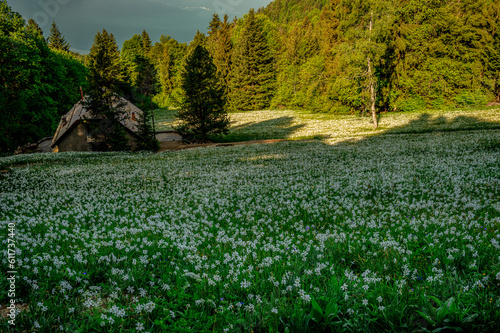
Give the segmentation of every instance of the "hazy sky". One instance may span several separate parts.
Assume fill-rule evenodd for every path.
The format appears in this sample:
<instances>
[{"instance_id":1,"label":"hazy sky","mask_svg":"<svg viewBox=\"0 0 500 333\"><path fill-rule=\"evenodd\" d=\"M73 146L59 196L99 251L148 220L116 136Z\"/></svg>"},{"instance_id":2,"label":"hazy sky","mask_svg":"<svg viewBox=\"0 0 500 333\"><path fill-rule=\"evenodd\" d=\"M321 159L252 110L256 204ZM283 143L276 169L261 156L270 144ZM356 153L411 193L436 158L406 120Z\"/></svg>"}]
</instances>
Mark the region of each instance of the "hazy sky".
<instances>
[{"instance_id":1,"label":"hazy sky","mask_svg":"<svg viewBox=\"0 0 500 333\"><path fill-rule=\"evenodd\" d=\"M120 48L125 40L129 39L135 34L140 34L144 28L149 34L153 42L158 42L161 34L170 35L180 42L190 42L198 29L206 34L208 25L214 13L218 13L221 18L227 13L230 19L244 15L251 8L257 8L268 5L272 0L7 0L13 11L19 12L25 19L34 18L41 27L46 38L50 31L51 24L54 20L65 38L71 45L74 51L88 53L93 42L96 32L105 29L109 32L114 34Z\"/></svg>"}]
</instances>

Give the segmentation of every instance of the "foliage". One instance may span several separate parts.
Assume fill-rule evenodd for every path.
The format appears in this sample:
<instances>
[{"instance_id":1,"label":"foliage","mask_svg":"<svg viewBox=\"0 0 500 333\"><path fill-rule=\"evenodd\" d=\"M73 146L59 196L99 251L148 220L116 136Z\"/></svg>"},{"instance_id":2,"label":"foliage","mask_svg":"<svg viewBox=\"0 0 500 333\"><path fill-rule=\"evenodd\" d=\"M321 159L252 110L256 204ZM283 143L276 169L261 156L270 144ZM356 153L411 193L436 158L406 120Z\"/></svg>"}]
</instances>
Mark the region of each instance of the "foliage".
<instances>
[{"instance_id":1,"label":"foliage","mask_svg":"<svg viewBox=\"0 0 500 333\"><path fill-rule=\"evenodd\" d=\"M478 147L479 142L499 142L499 129L464 132L365 136L358 141L346 140L332 146L315 141L184 150L160 154L136 153L71 153L22 155L0 158L1 170L10 165L10 171L0 179L0 220L16 222L16 261L24 275L16 281L16 304L29 304L29 309L16 316L16 330L50 332L62 330L70 332L141 332L204 332L412 332L459 326L465 332L495 332L500 330L500 215L499 196L500 150ZM8 256L0 257L0 288L7 290ZM429 306L443 326L431 326L419 313ZM0 319L0 331L8 331L7 319ZM6 293L0 293L0 304L10 301Z\"/></svg>"},{"instance_id":2,"label":"foliage","mask_svg":"<svg viewBox=\"0 0 500 333\"><path fill-rule=\"evenodd\" d=\"M91 119L105 119L110 123L106 126L101 126L102 123L96 124L93 122L88 122L89 126L93 127L91 131L96 140L101 143L98 148L101 150L121 151L130 149L124 128L119 122L125 117L124 102L120 99L119 92L119 88L123 78L118 48L114 36L104 30L101 32L97 32L91 49L87 59L87 65L89 69L87 95L84 101L84 107L88 109L92 115Z\"/></svg>"},{"instance_id":3,"label":"foliage","mask_svg":"<svg viewBox=\"0 0 500 333\"><path fill-rule=\"evenodd\" d=\"M428 332L439 332L445 330L463 331L461 328L474 320L478 315L477 313L470 315L469 313L473 311L473 305L465 309L460 307L459 299L451 297L445 302L440 301L439 299L433 296L430 296L428 301L426 301L426 306L422 308L422 311L416 311L434 328L432 331L426 330ZM437 309L430 303L431 299L437 305Z\"/></svg>"},{"instance_id":4,"label":"foliage","mask_svg":"<svg viewBox=\"0 0 500 333\"><path fill-rule=\"evenodd\" d=\"M156 70L159 84L158 93L153 100L162 107L175 106L179 106L181 98L180 75L185 54L187 50L186 44L180 43L178 42L170 36L162 35L160 38L160 42L155 43L151 50L150 55Z\"/></svg>"},{"instance_id":5,"label":"foliage","mask_svg":"<svg viewBox=\"0 0 500 333\"><path fill-rule=\"evenodd\" d=\"M157 152L160 148L158 140L156 138L155 133L153 127L153 123L151 111L149 109L142 107L143 113L139 116L138 123L138 128L137 133L139 137L136 150L144 150L148 151Z\"/></svg>"},{"instance_id":6,"label":"foliage","mask_svg":"<svg viewBox=\"0 0 500 333\"><path fill-rule=\"evenodd\" d=\"M232 69L232 60L231 60L233 49L233 44L231 39L231 35L234 25L230 23L227 14L224 17L223 21L221 22L217 14L214 14L213 20L210 22L209 29L209 36L207 40L207 48L217 68L217 73L221 80L221 83L224 89L226 100L229 96L230 76Z\"/></svg>"},{"instance_id":7,"label":"foliage","mask_svg":"<svg viewBox=\"0 0 500 333\"><path fill-rule=\"evenodd\" d=\"M216 69L208 52L202 45L198 44L186 59L186 63L182 79L182 87L184 91L184 99L182 107L177 116L181 123L176 129L186 140L195 139L207 139L209 135L216 135L227 133L228 129L229 121L224 109L225 102L223 88L220 86L219 79L216 74Z\"/></svg>"},{"instance_id":8,"label":"foliage","mask_svg":"<svg viewBox=\"0 0 500 333\"><path fill-rule=\"evenodd\" d=\"M246 20L237 46L234 50L232 57L232 71L229 84L230 88L229 90L230 108L232 111L249 110L256 110L263 109L269 106L272 98L275 80L274 71L274 60L265 37L263 29L255 15L255 11L251 10Z\"/></svg>"},{"instance_id":9,"label":"foliage","mask_svg":"<svg viewBox=\"0 0 500 333\"><path fill-rule=\"evenodd\" d=\"M377 93L376 105L377 111L408 110L431 108L447 108L466 105L481 105L498 98L498 81L500 70L498 63L498 30L500 22L500 5L489 1L435 2L425 5L418 0L389 2L382 0L360 2L356 1L337 0L329 2L321 1L292 1L280 0L272 3L262 12L278 23L277 29L281 32L281 50L278 56L278 85L273 101L273 106L298 107L317 111L363 113L367 110L367 95L365 70L367 54L371 55L375 69ZM368 16L374 15L374 31L369 44L366 33L368 29ZM309 66L311 59L325 67ZM479 97L470 99L471 94ZM304 19L304 12L308 13Z\"/></svg>"},{"instance_id":10,"label":"foliage","mask_svg":"<svg viewBox=\"0 0 500 333\"><path fill-rule=\"evenodd\" d=\"M181 134L185 140L199 139L206 140L209 136L214 135L227 134L229 125L229 120L225 108L224 90L220 85L215 66L206 48L201 45L197 45L192 52L188 55L182 77L182 88L184 91L184 98L181 109L176 116L182 123L175 129Z\"/></svg>"},{"instance_id":11,"label":"foliage","mask_svg":"<svg viewBox=\"0 0 500 333\"><path fill-rule=\"evenodd\" d=\"M41 28L34 19L29 19L28 22L28 29L37 34L41 37L43 38L43 31Z\"/></svg>"},{"instance_id":12,"label":"foliage","mask_svg":"<svg viewBox=\"0 0 500 333\"><path fill-rule=\"evenodd\" d=\"M58 50L69 51L70 47L71 47L69 43L65 40L62 34L58 28L55 22L53 21L51 26L51 30L47 40L48 45L52 48ZM40 31L41 33L41 28Z\"/></svg>"},{"instance_id":13,"label":"foliage","mask_svg":"<svg viewBox=\"0 0 500 333\"><path fill-rule=\"evenodd\" d=\"M31 142L36 142L41 138L53 135L59 122L60 115L65 114L76 101L80 98L79 87L85 85L86 68L71 55L63 51L51 50L47 45L41 34L33 24L26 26L21 16L11 10L4 0L0 4L0 58L0 124L0 151L6 152L12 151L18 146Z\"/></svg>"}]
</instances>

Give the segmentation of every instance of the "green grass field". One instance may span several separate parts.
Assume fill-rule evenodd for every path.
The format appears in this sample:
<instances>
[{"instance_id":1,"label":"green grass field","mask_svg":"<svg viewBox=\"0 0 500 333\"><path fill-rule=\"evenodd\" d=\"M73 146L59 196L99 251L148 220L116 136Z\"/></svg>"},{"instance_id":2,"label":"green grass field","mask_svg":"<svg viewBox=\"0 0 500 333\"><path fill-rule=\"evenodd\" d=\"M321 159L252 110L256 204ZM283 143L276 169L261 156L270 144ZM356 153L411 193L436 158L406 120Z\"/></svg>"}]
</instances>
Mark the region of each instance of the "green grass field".
<instances>
[{"instance_id":1,"label":"green grass field","mask_svg":"<svg viewBox=\"0 0 500 333\"><path fill-rule=\"evenodd\" d=\"M221 142L231 142L270 139L321 139L328 143L334 143L350 138L384 134L421 133L440 131L474 130L483 129L500 129L500 108L489 107L491 108L475 109L397 113L383 113L380 117L380 126L379 130L373 130L370 117L363 117L351 115L341 116L322 113L312 113L305 111L256 111L236 113L230 113L231 125L230 135L214 140ZM175 115L177 111L173 109L157 109L155 112L156 130L172 130L172 126L176 123Z\"/></svg>"},{"instance_id":2,"label":"green grass field","mask_svg":"<svg viewBox=\"0 0 500 333\"><path fill-rule=\"evenodd\" d=\"M479 332L500 332L500 136L498 108L480 111L382 115L382 131L374 132L366 118L334 117L287 111L238 114L232 133L234 139L318 137L322 140L290 141L265 145L204 148L154 154L140 153L71 153L20 155L0 159L0 223L3 229L0 289L2 309L10 301L8 280L9 259L13 257L17 271L15 297L27 309L17 314L15 332L401 332L461 330ZM1 318L0 331L12 330L7 318ZM158 120L167 127L169 117L167 112Z\"/></svg>"}]
</instances>

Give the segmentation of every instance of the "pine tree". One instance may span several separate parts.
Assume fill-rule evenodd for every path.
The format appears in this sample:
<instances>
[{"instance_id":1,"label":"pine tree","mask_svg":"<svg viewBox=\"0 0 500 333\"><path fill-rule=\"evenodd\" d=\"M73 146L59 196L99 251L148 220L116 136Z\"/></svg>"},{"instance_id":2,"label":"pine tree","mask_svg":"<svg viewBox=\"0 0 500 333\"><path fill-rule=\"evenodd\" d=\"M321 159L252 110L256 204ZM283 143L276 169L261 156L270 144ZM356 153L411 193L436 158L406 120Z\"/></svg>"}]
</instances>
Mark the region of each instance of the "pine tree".
<instances>
[{"instance_id":1,"label":"pine tree","mask_svg":"<svg viewBox=\"0 0 500 333\"><path fill-rule=\"evenodd\" d=\"M119 150L129 150L130 147L125 136L125 132L120 122L124 116L124 103L122 103L118 93L122 78L122 72L118 48L113 34L109 34L106 30L101 31L96 34L93 45L87 58L87 65L89 69L87 98L83 104L91 113L94 118L107 120L93 127L92 131L95 137L104 137L104 144L99 145L99 149L118 151Z\"/></svg>"},{"instance_id":2,"label":"pine tree","mask_svg":"<svg viewBox=\"0 0 500 333\"><path fill-rule=\"evenodd\" d=\"M143 31L141 36L142 42L142 47L144 55L144 56L148 57L152 46L152 43L148 33L144 30Z\"/></svg>"},{"instance_id":3,"label":"pine tree","mask_svg":"<svg viewBox=\"0 0 500 333\"><path fill-rule=\"evenodd\" d=\"M53 48L65 51L69 51L70 47L71 47L69 43L65 40L62 34L59 30L55 22L53 20L50 33L48 39L48 45L52 48Z\"/></svg>"},{"instance_id":4,"label":"pine tree","mask_svg":"<svg viewBox=\"0 0 500 333\"><path fill-rule=\"evenodd\" d=\"M208 35L209 37L215 35L220 30L222 23L218 14L213 14L213 16L208 28Z\"/></svg>"},{"instance_id":5,"label":"pine tree","mask_svg":"<svg viewBox=\"0 0 500 333\"><path fill-rule=\"evenodd\" d=\"M233 46L231 39L232 24L229 22L227 14L224 17L224 21L217 24L211 24L211 26L217 26L216 30L212 29L213 33L209 33L207 48L213 59L214 64L216 65L219 78L224 89L226 98L228 97L229 91L229 83L232 64L231 57Z\"/></svg>"},{"instance_id":6,"label":"pine tree","mask_svg":"<svg viewBox=\"0 0 500 333\"><path fill-rule=\"evenodd\" d=\"M229 123L229 119L225 109L224 91L220 85L216 73L217 70L206 48L198 44L187 56L183 73L181 85L184 92L184 99L180 110L176 117L182 122L179 126L175 128L183 137L186 140L198 139L205 140L212 135L228 134Z\"/></svg>"},{"instance_id":7,"label":"pine tree","mask_svg":"<svg viewBox=\"0 0 500 333\"><path fill-rule=\"evenodd\" d=\"M34 19L29 19L28 22L28 30L29 30L35 33L35 35L39 37L43 37L43 31L41 28Z\"/></svg>"},{"instance_id":8,"label":"pine tree","mask_svg":"<svg viewBox=\"0 0 500 333\"><path fill-rule=\"evenodd\" d=\"M273 64L274 60L270 51L262 28L255 16L255 11L252 9L247 17L239 43L233 53L233 70L230 82L230 109L235 110L256 110L268 107L272 98L275 80Z\"/></svg>"},{"instance_id":9,"label":"pine tree","mask_svg":"<svg viewBox=\"0 0 500 333\"><path fill-rule=\"evenodd\" d=\"M144 108L142 116L139 117L138 122L138 128L137 133L139 137L137 144L137 150L145 150L150 151L157 152L160 148L158 140L156 139L153 127L153 123L152 112Z\"/></svg>"}]
</instances>

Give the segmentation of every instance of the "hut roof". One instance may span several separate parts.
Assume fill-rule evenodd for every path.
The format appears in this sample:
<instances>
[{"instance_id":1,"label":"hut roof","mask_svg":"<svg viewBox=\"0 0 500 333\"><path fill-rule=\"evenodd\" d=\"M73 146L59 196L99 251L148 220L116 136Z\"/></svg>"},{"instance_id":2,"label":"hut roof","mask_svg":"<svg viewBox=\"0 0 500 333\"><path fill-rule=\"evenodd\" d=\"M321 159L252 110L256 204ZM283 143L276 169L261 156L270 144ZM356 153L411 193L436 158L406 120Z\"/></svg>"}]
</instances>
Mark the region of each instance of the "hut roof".
<instances>
[{"instance_id":1,"label":"hut roof","mask_svg":"<svg viewBox=\"0 0 500 333\"><path fill-rule=\"evenodd\" d=\"M66 115L62 116L59 125L53 138L51 146L55 146L64 136L67 133L74 127L77 126L81 119L85 118L88 119L97 119L83 106L82 101L78 101ZM124 116L119 122L128 130L133 133L137 132L138 119L143 115L143 111L124 98L120 97L122 103L124 103Z\"/></svg>"}]
</instances>

